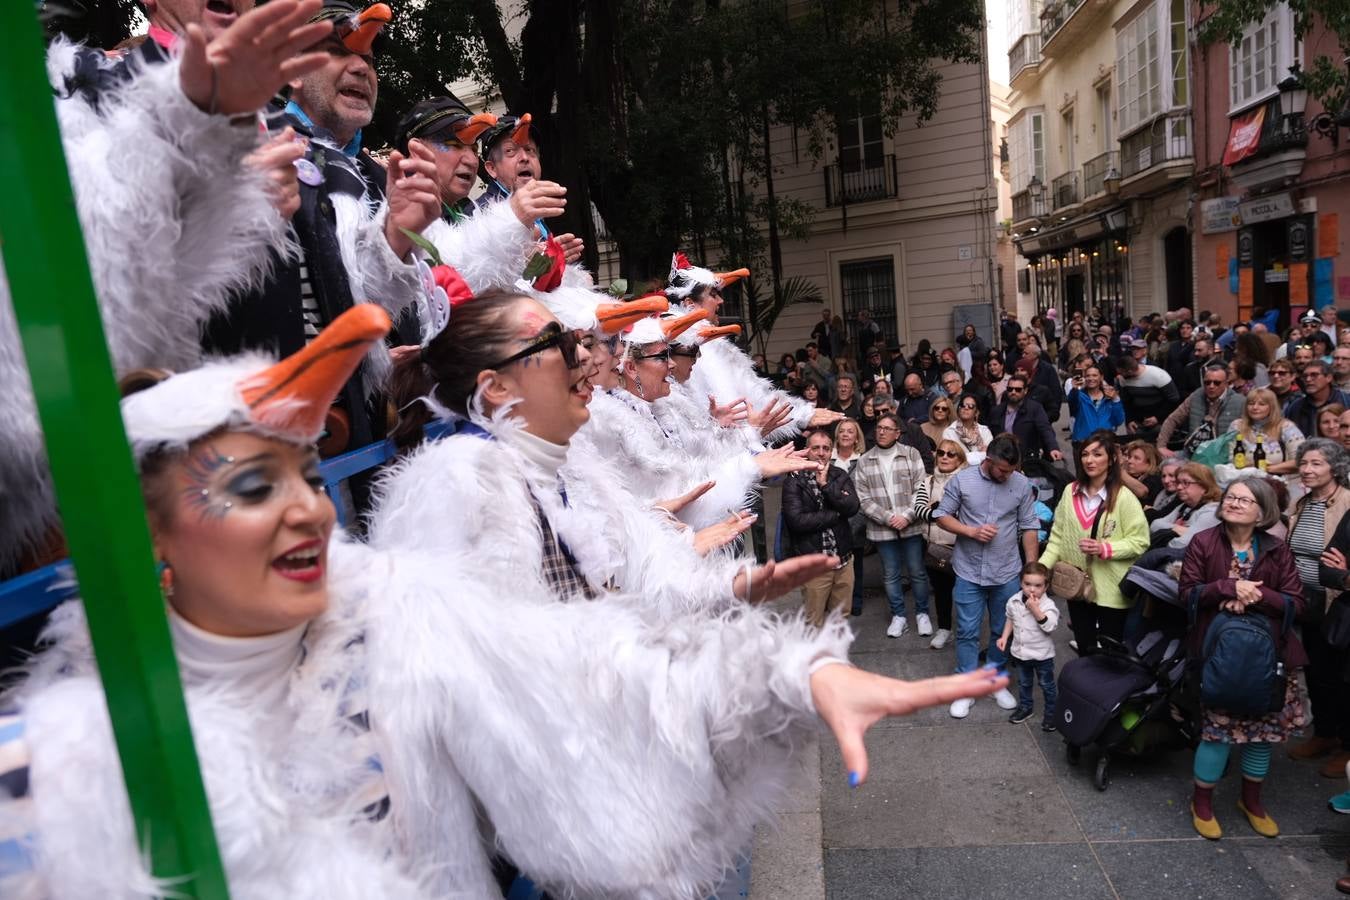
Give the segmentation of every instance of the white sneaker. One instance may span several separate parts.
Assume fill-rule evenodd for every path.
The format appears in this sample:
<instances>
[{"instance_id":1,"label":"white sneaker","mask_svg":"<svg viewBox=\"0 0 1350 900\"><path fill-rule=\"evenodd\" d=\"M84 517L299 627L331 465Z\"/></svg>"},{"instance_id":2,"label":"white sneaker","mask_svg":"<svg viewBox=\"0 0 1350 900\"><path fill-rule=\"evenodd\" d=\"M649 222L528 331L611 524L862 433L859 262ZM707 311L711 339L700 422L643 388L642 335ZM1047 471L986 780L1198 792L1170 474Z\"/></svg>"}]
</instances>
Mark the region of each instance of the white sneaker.
<instances>
[{"instance_id":1,"label":"white sneaker","mask_svg":"<svg viewBox=\"0 0 1350 900\"><path fill-rule=\"evenodd\" d=\"M994 699L999 707L1006 710L1011 710L1017 708L1017 702L1012 693L1005 688L998 691L994 694Z\"/></svg>"},{"instance_id":2,"label":"white sneaker","mask_svg":"<svg viewBox=\"0 0 1350 900\"><path fill-rule=\"evenodd\" d=\"M930 618L927 614L920 613L915 616L918 636L929 636L933 634L933 629Z\"/></svg>"},{"instance_id":3,"label":"white sneaker","mask_svg":"<svg viewBox=\"0 0 1350 900\"><path fill-rule=\"evenodd\" d=\"M975 701L969 698L963 698L954 701L949 708L949 713L953 718L962 719L967 717Z\"/></svg>"},{"instance_id":4,"label":"white sneaker","mask_svg":"<svg viewBox=\"0 0 1350 900\"><path fill-rule=\"evenodd\" d=\"M906 632L908 625L907 621L903 616L893 615L891 622L887 629L887 636L893 638L898 638Z\"/></svg>"},{"instance_id":5,"label":"white sneaker","mask_svg":"<svg viewBox=\"0 0 1350 900\"><path fill-rule=\"evenodd\" d=\"M951 631L947 629L938 629L930 644L930 648L935 649L943 649L951 638Z\"/></svg>"}]
</instances>

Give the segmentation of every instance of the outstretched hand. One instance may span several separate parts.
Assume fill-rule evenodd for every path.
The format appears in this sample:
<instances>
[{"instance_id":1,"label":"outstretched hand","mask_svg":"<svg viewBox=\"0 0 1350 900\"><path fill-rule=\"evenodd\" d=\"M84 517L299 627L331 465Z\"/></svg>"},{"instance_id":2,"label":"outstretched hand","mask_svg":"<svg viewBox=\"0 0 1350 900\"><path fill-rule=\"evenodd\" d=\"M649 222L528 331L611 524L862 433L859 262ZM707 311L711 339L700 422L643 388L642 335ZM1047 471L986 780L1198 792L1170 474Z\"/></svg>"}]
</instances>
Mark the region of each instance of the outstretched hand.
<instances>
[{"instance_id":1,"label":"outstretched hand","mask_svg":"<svg viewBox=\"0 0 1350 900\"><path fill-rule=\"evenodd\" d=\"M813 412L807 427L814 428L818 428L832 425L840 421L845 417L842 412L820 408Z\"/></svg>"},{"instance_id":2,"label":"outstretched hand","mask_svg":"<svg viewBox=\"0 0 1350 900\"><path fill-rule=\"evenodd\" d=\"M779 562L771 561L750 571L747 585L747 571L738 572L733 582L733 591L736 597L752 603L759 603L777 598L803 585L812 579L829 571L839 564L838 558L822 554L811 554L792 558Z\"/></svg>"},{"instance_id":3,"label":"outstretched hand","mask_svg":"<svg viewBox=\"0 0 1350 900\"><path fill-rule=\"evenodd\" d=\"M419 234L441 215L441 199L436 180L436 160L432 151L419 141L411 141L407 157L395 150L388 157L387 194L388 211L386 216L385 237L391 249L399 259L406 259L414 246L403 230Z\"/></svg>"},{"instance_id":4,"label":"outstretched hand","mask_svg":"<svg viewBox=\"0 0 1350 900\"><path fill-rule=\"evenodd\" d=\"M661 510L675 517L687 506L705 494L715 485L715 481L710 480L697 485L687 492L674 498L659 501L653 504L654 508Z\"/></svg>"},{"instance_id":5,"label":"outstretched hand","mask_svg":"<svg viewBox=\"0 0 1350 900\"><path fill-rule=\"evenodd\" d=\"M805 471L815 468L816 464L806 457L807 450L795 451L790 444L778 449L763 451L755 455L754 459L759 469L761 477L766 479L798 471Z\"/></svg>"},{"instance_id":6,"label":"outstretched hand","mask_svg":"<svg viewBox=\"0 0 1350 900\"><path fill-rule=\"evenodd\" d=\"M321 68L328 59L328 52L303 52L332 32L332 22L307 22L322 7L322 0L274 0L246 12L208 44L200 24L188 24L184 37L180 73L180 85L184 95L203 111L228 115L252 113L264 107L285 84Z\"/></svg>"},{"instance_id":7,"label":"outstretched hand","mask_svg":"<svg viewBox=\"0 0 1350 900\"><path fill-rule=\"evenodd\" d=\"M753 525L757 518L754 514L742 514L737 512L720 522L699 530L694 537L694 547L700 556L704 556L733 542Z\"/></svg>"},{"instance_id":8,"label":"outstretched hand","mask_svg":"<svg viewBox=\"0 0 1350 900\"><path fill-rule=\"evenodd\" d=\"M759 429L761 436L767 436L785 425L790 421L792 414L791 406L784 400L775 399L771 399L766 405L759 410L749 409L748 423Z\"/></svg>"},{"instance_id":9,"label":"outstretched hand","mask_svg":"<svg viewBox=\"0 0 1350 900\"><path fill-rule=\"evenodd\" d=\"M709 414L721 427L735 427L746 423L750 415L750 408L746 398L740 398L724 406L719 406L713 396L709 394Z\"/></svg>"},{"instance_id":10,"label":"outstretched hand","mask_svg":"<svg viewBox=\"0 0 1350 900\"><path fill-rule=\"evenodd\" d=\"M955 700L985 696L1007 686L1009 682L1006 675L999 676L991 669L981 669L963 674L915 681L905 681L889 678L846 665L827 665L817 670L811 677L812 696L818 713L832 731L838 743L851 787L866 781L868 765L864 736L869 728L884 717L907 715L925 708L950 703Z\"/></svg>"}]
</instances>

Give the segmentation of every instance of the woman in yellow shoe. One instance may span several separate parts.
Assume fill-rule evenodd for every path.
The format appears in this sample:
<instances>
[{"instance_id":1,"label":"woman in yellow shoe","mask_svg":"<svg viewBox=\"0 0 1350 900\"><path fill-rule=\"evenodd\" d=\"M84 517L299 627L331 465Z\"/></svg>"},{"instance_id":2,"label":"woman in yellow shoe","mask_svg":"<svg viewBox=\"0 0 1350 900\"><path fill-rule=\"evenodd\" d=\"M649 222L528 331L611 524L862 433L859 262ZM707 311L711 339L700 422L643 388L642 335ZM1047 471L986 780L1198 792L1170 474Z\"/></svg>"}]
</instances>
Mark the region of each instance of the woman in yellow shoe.
<instances>
[{"instance_id":1,"label":"woman in yellow shoe","mask_svg":"<svg viewBox=\"0 0 1350 900\"><path fill-rule=\"evenodd\" d=\"M1238 805L1257 834L1273 838L1280 832L1262 802L1262 786L1269 769L1272 744L1285 741L1304 726L1303 702L1296 671L1307 664L1307 655L1294 630L1281 627L1291 606L1294 619L1304 611L1304 595L1294 556L1286 544L1265 530L1279 521L1280 511L1275 491L1264 478L1249 476L1232 482L1223 493L1219 508L1220 525L1197 534L1187 547L1179 582L1179 596L1196 610L1188 648L1195 660L1202 660L1206 634L1222 613L1259 617L1271 631L1286 678L1284 704L1279 710L1259 715L1242 715L1226 710L1202 707L1203 730L1194 761L1193 825L1201 836L1216 840L1223 834L1213 810L1213 790L1223 774L1232 744L1242 744L1242 791Z\"/></svg>"}]
</instances>

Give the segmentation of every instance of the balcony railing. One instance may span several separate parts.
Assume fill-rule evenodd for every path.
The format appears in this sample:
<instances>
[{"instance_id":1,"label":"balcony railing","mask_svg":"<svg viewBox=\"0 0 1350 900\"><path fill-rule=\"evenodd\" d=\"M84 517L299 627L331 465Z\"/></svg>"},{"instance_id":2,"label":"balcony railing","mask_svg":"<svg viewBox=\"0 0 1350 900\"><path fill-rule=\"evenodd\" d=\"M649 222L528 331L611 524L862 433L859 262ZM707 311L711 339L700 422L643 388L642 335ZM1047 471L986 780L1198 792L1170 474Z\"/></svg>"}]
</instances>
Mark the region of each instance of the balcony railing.
<instances>
[{"instance_id":1,"label":"balcony railing","mask_svg":"<svg viewBox=\"0 0 1350 900\"><path fill-rule=\"evenodd\" d=\"M1021 222L1047 215L1045 196L1033 197L1029 188L1012 195L1013 213L1013 222Z\"/></svg>"},{"instance_id":2,"label":"balcony railing","mask_svg":"<svg viewBox=\"0 0 1350 900\"><path fill-rule=\"evenodd\" d=\"M1029 67L1039 65L1041 58L1041 35L1037 33L1029 33L1022 36L1013 46L1009 54L1009 63L1010 81L1015 81L1022 70Z\"/></svg>"},{"instance_id":3,"label":"balcony railing","mask_svg":"<svg viewBox=\"0 0 1350 900\"><path fill-rule=\"evenodd\" d=\"M1052 182L1051 196L1053 201L1053 208L1057 210L1076 205L1079 201L1078 172L1074 171L1056 177Z\"/></svg>"},{"instance_id":4,"label":"balcony railing","mask_svg":"<svg viewBox=\"0 0 1350 900\"><path fill-rule=\"evenodd\" d=\"M1137 131L1121 140L1122 177L1126 179L1166 162L1192 159L1192 137L1191 118L1188 111L1170 113L1158 118L1148 126Z\"/></svg>"},{"instance_id":5,"label":"balcony railing","mask_svg":"<svg viewBox=\"0 0 1350 900\"><path fill-rule=\"evenodd\" d=\"M1060 2L1048 2L1041 13L1041 32L1042 44L1048 42L1059 29L1065 24L1076 9L1081 4L1082 0L1060 0Z\"/></svg>"},{"instance_id":6,"label":"balcony railing","mask_svg":"<svg viewBox=\"0 0 1350 900\"><path fill-rule=\"evenodd\" d=\"M881 164L846 172L838 164L825 167L826 205L831 207L894 198L898 194L896 161L895 156L889 154L884 156Z\"/></svg>"},{"instance_id":7,"label":"balcony railing","mask_svg":"<svg viewBox=\"0 0 1350 900\"><path fill-rule=\"evenodd\" d=\"M1106 193L1105 177L1110 170L1115 169L1118 175L1120 171L1120 155L1118 151L1108 151L1088 161L1083 167L1083 196L1085 200Z\"/></svg>"}]
</instances>

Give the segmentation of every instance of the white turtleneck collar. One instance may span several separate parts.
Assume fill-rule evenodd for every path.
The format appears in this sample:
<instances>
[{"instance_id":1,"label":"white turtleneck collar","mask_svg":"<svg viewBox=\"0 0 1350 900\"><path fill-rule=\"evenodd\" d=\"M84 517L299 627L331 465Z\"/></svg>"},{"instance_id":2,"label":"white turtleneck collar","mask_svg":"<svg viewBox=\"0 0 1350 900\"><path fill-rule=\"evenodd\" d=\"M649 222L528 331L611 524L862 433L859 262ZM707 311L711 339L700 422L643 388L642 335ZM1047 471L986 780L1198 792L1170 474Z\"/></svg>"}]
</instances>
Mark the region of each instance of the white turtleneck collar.
<instances>
[{"instance_id":1,"label":"white turtleneck collar","mask_svg":"<svg viewBox=\"0 0 1350 900\"><path fill-rule=\"evenodd\" d=\"M569 444L557 444L531 434L518 426L499 430L497 437L520 453L527 465L527 477L538 486L552 491L557 489L559 471L566 461Z\"/></svg>"},{"instance_id":2,"label":"white turtleneck collar","mask_svg":"<svg viewBox=\"0 0 1350 900\"><path fill-rule=\"evenodd\" d=\"M192 624L170 607L168 618L184 685L218 687L232 691L236 688L253 702L264 704L280 696L285 690L291 673L303 657L302 640L308 623L278 633L255 637L226 637L206 631Z\"/></svg>"}]
</instances>

